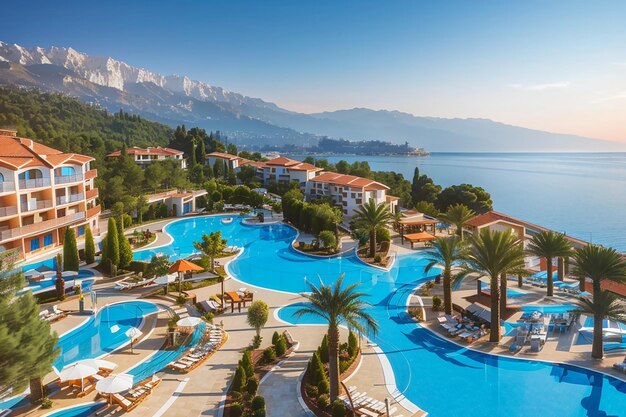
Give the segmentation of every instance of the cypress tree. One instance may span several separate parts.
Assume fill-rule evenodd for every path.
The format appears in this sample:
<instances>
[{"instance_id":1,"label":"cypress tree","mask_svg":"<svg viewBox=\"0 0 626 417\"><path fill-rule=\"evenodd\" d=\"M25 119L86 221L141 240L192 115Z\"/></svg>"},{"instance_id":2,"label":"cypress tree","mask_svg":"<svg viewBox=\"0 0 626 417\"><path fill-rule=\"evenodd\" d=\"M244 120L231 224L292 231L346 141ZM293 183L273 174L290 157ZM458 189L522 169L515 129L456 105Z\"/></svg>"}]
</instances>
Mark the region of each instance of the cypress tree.
<instances>
[{"instance_id":1,"label":"cypress tree","mask_svg":"<svg viewBox=\"0 0 626 417\"><path fill-rule=\"evenodd\" d=\"M0 347L0 364L0 393L5 393L9 390L15 393L22 392L30 383L31 389L31 401L36 401L42 398L44 389L40 379L52 370L52 364L59 354L59 350L56 346L58 338L55 332L51 332L49 323L39 318L39 306L36 300L29 291L17 296L17 291L23 287L24 282L22 273L15 273L11 262L5 262L4 256L0 254L0 318Z\"/></svg>"},{"instance_id":2,"label":"cypress tree","mask_svg":"<svg viewBox=\"0 0 626 417\"><path fill-rule=\"evenodd\" d=\"M206 157L206 149L205 144L203 139L201 139L197 148L196 155L197 153L197 162L203 165Z\"/></svg>"},{"instance_id":3,"label":"cypress tree","mask_svg":"<svg viewBox=\"0 0 626 417\"><path fill-rule=\"evenodd\" d=\"M101 256L99 265L104 268L108 268L109 263L108 248L108 235L104 235L106 236L101 240Z\"/></svg>"},{"instance_id":4,"label":"cypress tree","mask_svg":"<svg viewBox=\"0 0 626 417\"><path fill-rule=\"evenodd\" d=\"M74 271L78 272L79 268L79 258L76 237L74 230L73 231L70 227L66 228L64 241L63 248L63 271Z\"/></svg>"},{"instance_id":5,"label":"cypress tree","mask_svg":"<svg viewBox=\"0 0 626 417\"><path fill-rule=\"evenodd\" d=\"M95 259L95 246L92 232L89 225L86 225L85 236L85 251L84 249L86 263L89 264L93 263Z\"/></svg>"},{"instance_id":6,"label":"cypress tree","mask_svg":"<svg viewBox=\"0 0 626 417\"><path fill-rule=\"evenodd\" d=\"M320 346L318 349L319 355L322 362L323 363L328 363L329 361L329 347L328 338L326 334L325 334L323 338Z\"/></svg>"},{"instance_id":7,"label":"cypress tree","mask_svg":"<svg viewBox=\"0 0 626 417\"><path fill-rule=\"evenodd\" d=\"M236 369L233 382L233 390L236 391L241 392L245 389L246 385L247 379L246 373L242 365L240 363Z\"/></svg>"},{"instance_id":8,"label":"cypress tree","mask_svg":"<svg viewBox=\"0 0 626 417\"><path fill-rule=\"evenodd\" d=\"M107 242L108 249L107 253L108 259L112 265L117 267L120 262L120 253L118 233L117 223L115 218L111 217L108 221L108 225Z\"/></svg>"},{"instance_id":9,"label":"cypress tree","mask_svg":"<svg viewBox=\"0 0 626 417\"><path fill-rule=\"evenodd\" d=\"M192 140L191 142L191 146L190 157L190 163L189 161L190 168L195 166L197 161L196 160L196 149L195 144Z\"/></svg>"},{"instance_id":10,"label":"cypress tree","mask_svg":"<svg viewBox=\"0 0 626 417\"><path fill-rule=\"evenodd\" d=\"M120 258L119 267L124 267L130 264L133 259L133 255L131 246L129 241L127 237L122 233L118 234L119 242L119 250Z\"/></svg>"},{"instance_id":11,"label":"cypress tree","mask_svg":"<svg viewBox=\"0 0 626 417\"><path fill-rule=\"evenodd\" d=\"M249 350L245 350L242 359L240 363L244 369L245 373L248 378L254 376L254 366L252 361L251 354Z\"/></svg>"}]
</instances>

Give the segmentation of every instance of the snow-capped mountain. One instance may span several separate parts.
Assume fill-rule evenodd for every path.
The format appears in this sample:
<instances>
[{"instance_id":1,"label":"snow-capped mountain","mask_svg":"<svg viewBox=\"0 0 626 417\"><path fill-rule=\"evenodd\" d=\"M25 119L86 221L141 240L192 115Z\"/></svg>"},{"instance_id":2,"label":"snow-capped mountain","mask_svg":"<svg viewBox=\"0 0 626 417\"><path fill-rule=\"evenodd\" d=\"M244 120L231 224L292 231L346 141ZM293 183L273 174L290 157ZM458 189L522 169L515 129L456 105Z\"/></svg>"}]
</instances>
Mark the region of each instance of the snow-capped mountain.
<instances>
[{"instance_id":1,"label":"snow-capped mountain","mask_svg":"<svg viewBox=\"0 0 626 417\"><path fill-rule=\"evenodd\" d=\"M320 135L353 140L386 140L397 143L408 141L411 145L434 151L474 151L483 152L580 150L591 151L625 150L626 146L622 143L603 141L569 135L551 133L502 124L484 119L459 119L427 118L394 111L376 111L358 108L310 115L289 111L259 98L252 98L184 76L159 74L112 58L91 56L69 48L52 47L48 48L35 47L29 48L0 41L0 83L28 87L68 94L84 101L101 105L112 111L122 109L174 126L183 123L223 132L238 142L259 145L292 145L315 146Z\"/></svg>"}]
</instances>

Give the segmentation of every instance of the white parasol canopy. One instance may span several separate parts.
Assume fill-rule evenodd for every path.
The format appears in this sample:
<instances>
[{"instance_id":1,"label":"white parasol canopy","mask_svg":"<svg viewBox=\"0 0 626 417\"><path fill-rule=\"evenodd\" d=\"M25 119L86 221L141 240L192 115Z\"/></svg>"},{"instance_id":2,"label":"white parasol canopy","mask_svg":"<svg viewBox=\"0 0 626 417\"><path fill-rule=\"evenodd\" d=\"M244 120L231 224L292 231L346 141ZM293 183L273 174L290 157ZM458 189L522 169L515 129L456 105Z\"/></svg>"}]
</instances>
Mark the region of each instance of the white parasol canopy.
<instances>
[{"instance_id":1,"label":"white parasol canopy","mask_svg":"<svg viewBox=\"0 0 626 417\"><path fill-rule=\"evenodd\" d=\"M77 362L64 368L59 375L61 381L82 380L98 373L99 369L96 367L90 366L83 364Z\"/></svg>"},{"instance_id":2,"label":"white parasol canopy","mask_svg":"<svg viewBox=\"0 0 626 417\"><path fill-rule=\"evenodd\" d=\"M112 370L116 369L118 365L112 362L106 360L100 359L84 359L86 360L81 360L77 362L77 364L81 364L93 367L97 369L101 369Z\"/></svg>"},{"instance_id":3,"label":"white parasol canopy","mask_svg":"<svg viewBox=\"0 0 626 417\"><path fill-rule=\"evenodd\" d=\"M102 393L110 394L114 394L128 390L132 388L133 384L133 376L128 374L115 374L117 375L112 375L101 380L96 383L96 390Z\"/></svg>"},{"instance_id":4,"label":"white parasol canopy","mask_svg":"<svg viewBox=\"0 0 626 417\"><path fill-rule=\"evenodd\" d=\"M177 278L177 274L169 274L167 275L161 276L156 278L154 282L159 285L166 285L175 282Z\"/></svg>"},{"instance_id":5,"label":"white parasol canopy","mask_svg":"<svg viewBox=\"0 0 626 417\"><path fill-rule=\"evenodd\" d=\"M143 333L139 329L135 327L131 327L125 332L126 336L127 336L132 340L139 338Z\"/></svg>"},{"instance_id":6,"label":"white parasol canopy","mask_svg":"<svg viewBox=\"0 0 626 417\"><path fill-rule=\"evenodd\" d=\"M177 322L177 326L184 327L196 327L199 323L203 322L201 321L203 320L197 317L187 317L182 319L181 319Z\"/></svg>"}]
</instances>

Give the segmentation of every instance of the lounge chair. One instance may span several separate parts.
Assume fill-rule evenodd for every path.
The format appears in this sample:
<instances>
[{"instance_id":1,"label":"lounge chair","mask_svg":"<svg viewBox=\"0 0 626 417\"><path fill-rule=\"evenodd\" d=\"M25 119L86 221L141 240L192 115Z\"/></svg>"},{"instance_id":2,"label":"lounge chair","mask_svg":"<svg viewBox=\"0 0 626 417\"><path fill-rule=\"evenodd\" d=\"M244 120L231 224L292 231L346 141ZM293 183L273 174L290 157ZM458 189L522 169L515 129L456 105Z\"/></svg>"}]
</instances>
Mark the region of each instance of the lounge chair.
<instances>
[{"instance_id":1,"label":"lounge chair","mask_svg":"<svg viewBox=\"0 0 626 417\"><path fill-rule=\"evenodd\" d=\"M613 368L622 372L626 373L626 356L623 361L619 363L613 364Z\"/></svg>"}]
</instances>

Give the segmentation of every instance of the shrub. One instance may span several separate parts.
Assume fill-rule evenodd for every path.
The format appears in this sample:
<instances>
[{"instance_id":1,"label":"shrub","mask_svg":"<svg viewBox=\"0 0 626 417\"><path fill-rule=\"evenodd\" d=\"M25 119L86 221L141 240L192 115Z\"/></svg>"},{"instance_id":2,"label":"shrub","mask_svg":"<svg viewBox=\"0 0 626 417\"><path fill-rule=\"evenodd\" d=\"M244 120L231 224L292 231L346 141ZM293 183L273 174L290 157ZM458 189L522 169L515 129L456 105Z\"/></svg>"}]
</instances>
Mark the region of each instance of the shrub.
<instances>
[{"instance_id":1,"label":"shrub","mask_svg":"<svg viewBox=\"0 0 626 417\"><path fill-rule=\"evenodd\" d=\"M321 380L325 377L325 372L318 352L316 351L313 356L309 365L310 371L310 375L311 383L317 386Z\"/></svg>"},{"instance_id":2,"label":"shrub","mask_svg":"<svg viewBox=\"0 0 626 417\"><path fill-rule=\"evenodd\" d=\"M384 254L387 254L389 250L390 246L390 241L384 241L380 243L382 244L381 245L380 252Z\"/></svg>"},{"instance_id":3,"label":"shrub","mask_svg":"<svg viewBox=\"0 0 626 417\"><path fill-rule=\"evenodd\" d=\"M377 263L381 263L382 259L380 254L376 254L374 258L374 262Z\"/></svg>"},{"instance_id":4,"label":"shrub","mask_svg":"<svg viewBox=\"0 0 626 417\"><path fill-rule=\"evenodd\" d=\"M329 407L330 403L328 395L324 394L323 394L319 396L317 402L317 407L321 409L321 410L325 410Z\"/></svg>"},{"instance_id":5,"label":"shrub","mask_svg":"<svg viewBox=\"0 0 626 417\"><path fill-rule=\"evenodd\" d=\"M214 319L214 314L211 312L207 312L206 314L205 312L204 318L207 322L212 324Z\"/></svg>"},{"instance_id":6,"label":"shrub","mask_svg":"<svg viewBox=\"0 0 626 417\"><path fill-rule=\"evenodd\" d=\"M244 405L238 402L234 402L236 403L232 403L230 409L230 413L231 417L240 417L243 415L244 409Z\"/></svg>"},{"instance_id":7,"label":"shrub","mask_svg":"<svg viewBox=\"0 0 626 417\"><path fill-rule=\"evenodd\" d=\"M306 384L305 387L305 391L308 397L313 398L314 398L318 397L319 393L318 387L315 385L310 384Z\"/></svg>"},{"instance_id":8,"label":"shrub","mask_svg":"<svg viewBox=\"0 0 626 417\"><path fill-rule=\"evenodd\" d=\"M348 341L348 348L347 350L350 357L353 358L356 354L358 350L358 343L359 345L358 339L355 333L351 331L349 332Z\"/></svg>"},{"instance_id":9,"label":"shrub","mask_svg":"<svg viewBox=\"0 0 626 417\"><path fill-rule=\"evenodd\" d=\"M332 249L336 248L337 244L336 238L335 234L332 231L326 230L319 233L319 240L321 241L323 248L328 249Z\"/></svg>"},{"instance_id":10,"label":"shrub","mask_svg":"<svg viewBox=\"0 0 626 417\"><path fill-rule=\"evenodd\" d=\"M321 362L324 363L328 363L329 361L329 347L328 338L327 334L325 334L322 340L321 344L318 349L319 354Z\"/></svg>"},{"instance_id":11,"label":"shrub","mask_svg":"<svg viewBox=\"0 0 626 417\"><path fill-rule=\"evenodd\" d=\"M250 306L247 313L247 323L255 329L257 335L260 335L261 328L265 325L268 319L269 313L269 306L263 301L259 300L253 302Z\"/></svg>"},{"instance_id":12,"label":"shrub","mask_svg":"<svg viewBox=\"0 0 626 417\"><path fill-rule=\"evenodd\" d=\"M137 274L141 273L143 277L148 277L149 273L150 275L149 268L150 264L146 262L138 261L131 261L125 268Z\"/></svg>"},{"instance_id":13,"label":"shrub","mask_svg":"<svg viewBox=\"0 0 626 417\"><path fill-rule=\"evenodd\" d=\"M85 247L84 251L85 261L88 265L89 264L93 263L95 259L95 245L93 235L89 225L85 225Z\"/></svg>"},{"instance_id":14,"label":"shrub","mask_svg":"<svg viewBox=\"0 0 626 417\"><path fill-rule=\"evenodd\" d=\"M330 388L328 379L324 373L324 376L322 380L318 383L318 392L321 394L328 394L329 392L329 388Z\"/></svg>"},{"instance_id":15,"label":"shrub","mask_svg":"<svg viewBox=\"0 0 626 417\"><path fill-rule=\"evenodd\" d=\"M441 310L442 308L443 303L441 298L437 295L434 295L432 299L432 309L435 311Z\"/></svg>"},{"instance_id":16,"label":"shrub","mask_svg":"<svg viewBox=\"0 0 626 417\"><path fill-rule=\"evenodd\" d=\"M122 219L123 227L126 228L130 227L132 224L132 217L128 214L124 214L122 217Z\"/></svg>"},{"instance_id":17,"label":"shrub","mask_svg":"<svg viewBox=\"0 0 626 417\"><path fill-rule=\"evenodd\" d=\"M245 371L242 365L240 363L236 369L233 382L233 390L242 392L246 387L246 385L247 377Z\"/></svg>"},{"instance_id":18,"label":"shrub","mask_svg":"<svg viewBox=\"0 0 626 417\"><path fill-rule=\"evenodd\" d=\"M255 410L265 409L266 406L264 397L260 396L256 396L252 399L251 403L251 407L254 411Z\"/></svg>"},{"instance_id":19,"label":"shrub","mask_svg":"<svg viewBox=\"0 0 626 417\"><path fill-rule=\"evenodd\" d=\"M282 336L280 336L277 342L274 346L275 352L278 357L280 357L284 355L287 349L286 342L285 338Z\"/></svg>"},{"instance_id":20,"label":"shrub","mask_svg":"<svg viewBox=\"0 0 626 417\"><path fill-rule=\"evenodd\" d=\"M76 235L73 229L68 227L65 232L65 236L63 246L63 271L79 271L79 257L76 239Z\"/></svg>"},{"instance_id":21,"label":"shrub","mask_svg":"<svg viewBox=\"0 0 626 417\"><path fill-rule=\"evenodd\" d=\"M52 400L50 398L46 397L45 397L42 399L41 406L42 409L48 409L52 408L53 404Z\"/></svg>"},{"instance_id":22,"label":"shrub","mask_svg":"<svg viewBox=\"0 0 626 417\"><path fill-rule=\"evenodd\" d=\"M187 300L187 296L183 294L178 294L176 298L176 304L181 305L181 306L185 304Z\"/></svg>"},{"instance_id":23,"label":"shrub","mask_svg":"<svg viewBox=\"0 0 626 417\"><path fill-rule=\"evenodd\" d=\"M332 411L331 413L332 417L345 417L346 413L346 409L345 405L341 400L337 399L333 402L332 407Z\"/></svg>"},{"instance_id":24,"label":"shrub","mask_svg":"<svg viewBox=\"0 0 626 417\"><path fill-rule=\"evenodd\" d=\"M261 409L255 410L253 412L253 417L264 417L266 416L266 412L265 408Z\"/></svg>"},{"instance_id":25,"label":"shrub","mask_svg":"<svg viewBox=\"0 0 626 417\"><path fill-rule=\"evenodd\" d=\"M241 364L243 367L246 374L246 375L250 377L254 375L254 366L251 355L250 351L246 350L243 355L241 362Z\"/></svg>"},{"instance_id":26,"label":"shrub","mask_svg":"<svg viewBox=\"0 0 626 417\"><path fill-rule=\"evenodd\" d=\"M248 378L247 382L247 386L246 386L248 394L252 396L256 394L258 388L259 382L258 378L256 376L252 376Z\"/></svg>"},{"instance_id":27,"label":"shrub","mask_svg":"<svg viewBox=\"0 0 626 417\"><path fill-rule=\"evenodd\" d=\"M277 331L275 331L272 336L272 344L275 345L276 345L278 341L281 336Z\"/></svg>"},{"instance_id":28,"label":"shrub","mask_svg":"<svg viewBox=\"0 0 626 417\"><path fill-rule=\"evenodd\" d=\"M419 321L421 321L425 318L423 318L422 309L421 307L409 307L407 311L410 316L415 319Z\"/></svg>"},{"instance_id":29,"label":"shrub","mask_svg":"<svg viewBox=\"0 0 626 417\"><path fill-rule=\"evenodd\" d=\"M231 394L232 399L235 401L239 401L242 397L242 396L241 392L237 391L232 391Z\"/></svg>"},{"instance_id":30,"label":"shrub","mask_svg":"<svg viewBox=\"0 0 626 417\"><path fill-rule=\"evenodd\" d=\"M274 349L273 347L269 347L263 350L263 359L264 363L269 363L273 362L276 358L276 354Z\"/></svg>"},{"instance_id":31,"label":"shrub","mask_svg":"<svg viewBox=\"0 0 626 417\"><path fill-rule=\"evenodd\" d=\"M376 241L380 243L385 242L387 242L391 240L390 232L387 228L383 227L381 227L376 229Z\"/></svg>"},{"instance_id":32,"label":"shrub","mask_svg":"<svg viewBox=\"0 0 626 417\"><path fill-rule=\"evenodd\" d=\"M255 335L253 338L252 344L251 345L252 349L258 349L260 346L262 341L262 337L258 335Z\"/></svg>"}]
</instances>

